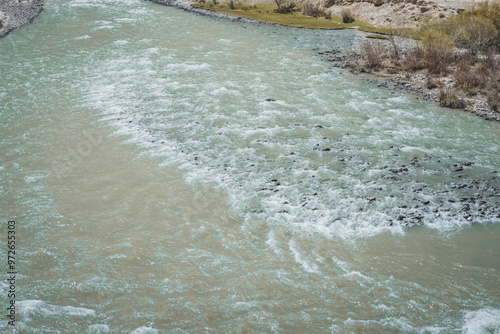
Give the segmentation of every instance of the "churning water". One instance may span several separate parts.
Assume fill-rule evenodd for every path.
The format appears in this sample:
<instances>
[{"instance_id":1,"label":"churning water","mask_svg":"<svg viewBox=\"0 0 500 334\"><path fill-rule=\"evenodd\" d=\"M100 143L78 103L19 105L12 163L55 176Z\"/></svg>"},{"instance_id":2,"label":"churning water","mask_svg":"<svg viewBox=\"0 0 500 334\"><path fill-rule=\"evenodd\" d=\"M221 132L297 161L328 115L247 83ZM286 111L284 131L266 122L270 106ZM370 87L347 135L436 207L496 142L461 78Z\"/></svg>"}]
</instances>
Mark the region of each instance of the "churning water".
<instances>
[{"instance_id":1,"label":"churning water","mask_svg":"<svg viewBox=\"0 0 500 334\"><path fill-rule=\"evenodd\" d=\"M319 52L351 48L361 37L354 32L307 30L221 20L136 0L52 0L34 24L20 29L0 41L0 124L0 206L3 222L2 259L6 258L6 220L17 220L17 331L24 333L330 333L442 332L500 333L500 180L495 172L500 168L500 125L460 112L446 110L379 86L373 80L332 67ZM2 307L6 310L8 283L2 280ZM3 318L0 329L13 330Z\"/></svg>"}]
</instances>

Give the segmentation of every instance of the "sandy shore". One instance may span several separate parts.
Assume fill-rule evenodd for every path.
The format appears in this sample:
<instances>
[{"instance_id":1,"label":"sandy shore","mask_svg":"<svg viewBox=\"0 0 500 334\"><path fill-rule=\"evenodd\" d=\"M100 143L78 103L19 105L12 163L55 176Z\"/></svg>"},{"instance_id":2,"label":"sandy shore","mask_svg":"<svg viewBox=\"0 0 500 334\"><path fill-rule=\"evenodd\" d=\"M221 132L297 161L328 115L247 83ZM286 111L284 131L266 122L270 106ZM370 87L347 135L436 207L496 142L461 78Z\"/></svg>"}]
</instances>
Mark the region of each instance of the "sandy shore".
<instances>
[{"instance_id":1,"label":"sandy shore","mask_svg":"<svg viewBox=\"0 0 500 334\"><path fill-rule=\"evenodd\" d=\"M44 0L0 0L0 37L3 37L18 27L31 23L43 10Z\"/></svg>"}]
</instances>

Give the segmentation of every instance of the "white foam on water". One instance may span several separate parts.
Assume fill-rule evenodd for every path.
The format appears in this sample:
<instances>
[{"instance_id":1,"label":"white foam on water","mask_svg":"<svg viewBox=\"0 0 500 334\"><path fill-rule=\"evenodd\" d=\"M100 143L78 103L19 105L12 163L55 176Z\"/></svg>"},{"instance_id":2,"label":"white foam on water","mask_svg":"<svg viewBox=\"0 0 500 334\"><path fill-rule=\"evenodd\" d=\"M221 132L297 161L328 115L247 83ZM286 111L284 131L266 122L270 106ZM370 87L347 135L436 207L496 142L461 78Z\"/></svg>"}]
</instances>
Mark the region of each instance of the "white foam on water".
<instances>
[{"instance_id":1,"label":"white foam on water","mask_svg":"<svg viewBox=\"0 0 500 334\"><path fill-rule=\"evenodd\" d=\"M500 334L500 309L490 308L492 307L486 307L488 308L483 308L476 311L465 311L463 319L464 324L463 325L462 330L464 334Z\"/></svg>"},{"instance_id":2,"label":"white foam on water","mask_svg":"<svg viewBox=\"0 0 500 334\"><path fill-rule=\"evenodd\" d=\"M108 325L102 324L94 324L90 326L87 329L86 333L89 334L93 334L110 333L110 329Z\"/></svg>"},{"instance_id":3,"label":"white foam on water","mask_svg":"<svg viewBox=\"0 0 500 334\"><path fill-rule=\"evenodd\" d=\"M313 273L319 273L319 270L318 266L314 263L305 260L303 255L300 252L294 240L292 238L289 242L289 248L293 254L296 262L300 264L306 272Z\"/></svg>"},{"instance_id":4,"label":"white foam on water","mask_svg":"<svg viewBox=\"0 0 500 334\"><path fill-rule=\"evenodd\" d=\"M129 333L132 334L155 334L159 333L157 329L154 329L150 327L146 327L144 326L136 329Z\"/></svg>"},{"instance_id":5,"label":"white foam on water","mask_svg":"<svg viewBox=\"0 0 500 334\"><path fill-rule=\"evenodd\" d=\"M226 71L221 72L221 63L202 57L190 47L184 50L188 53L181 58L181 49L157 47L153 51L150 40L142 39L146 47L138 54L124 54L118 49L112 50L113 61L103 61L97 66L90 85L83 86L89 107L100 110L104 120L116 128L115 135L128 135L126 142L141 146L143 155L162 158L164 165L177 166L184 171L186 182L194 184L208 183L227 195L227 199L245 222L261 220L272 226L286 226L300 233L318 233L327 237L349 239L373 236L382 233L403 234L406 227L416 223L444 231L454 230L470 225L472 221L457 215L460 205L447 202L445 196L436 193L446 188L445 184L417 193L412 191L434 175L432 169L412 167L395 181L383 179L392 175L384 165L395 167L409 164L411 155L445 156L450 149L431 144L441 140L439 131L429 127L425 119L415 121L415 116L426 112L415 108L415 103L406 97L372 98L369 92L359 90L359 84L347 84L316 63L310 61L301 67L313 66L314 70L298 75L300 82L291 81L286 73L300 70L290 64L302 61L291 53L275 63L276 71L249 68L249 75L239 74L240 67L228 62ZM488 222L485 218L477 216L473 222ZM431 210L441 206L445 209L437 214ZM292 94L283 94L289 88L298 89ZM231 56L214 49L219 57ZM323 85L309 84L309 79ZM450 193L450 198L462 195ZM397 145L392 152L387 148ZM429 201L426 207L420 204Z\"/></svg>"},{"instance_id":6,"label":"white foam on water","mask_svg":"<svg viewBox=\"0 0 500 334\"><path fill-rule=\"evenodd\" d=\"M282 254L281 253L281 250L278 248L276 239L273 231L270 231L268 234L268 238L266 242L274 252L278 255Z\"/></svg>"},{"instance_id":7,"label":"white foam on water","mask_svg":"<svg viewBox=\"0 0 500 334\"><path fill-rule=\"evenodd\" d=\"M95 310L84 308L69 306L52 305L45 302L41 300L23 300L16 303L19 308L19 312L23 317L23 321L30 321L34 317L55 317L64 316L87 317L94 317L96 313Z\"/></svg>"},{"instance_id":8,"label":"white foam on water","mask_svg":"<svg viewBox=\"0 0 500 334\"><path fill-rule=\"evenodd\" d=\"M89 35L85 35L77 37L73 38L76 40L82 40L89 39L92 37Z\"/></svg>"},{"instance_id":9,"label":"white foam on water","mask_svg":"<svg viewBox=\"0 0 500 334\"><path fill-rule=\"evenodd\" d=\"M119 41L114 41L113 44L118 46L123 45L125 45L129 43L129 41L125 40L117 40Z\"/></svg>"},{"instance_id":10,"label":"white foam on water","mask_svg":"<svg viewBox=\"0 0 500 334\"><path fill-rule=\"evenodd\" d=\"M121 253L119 254L114 254L107 257L107 258L114 259L126 258L127 256L125 254L121 254Z\"/></svg>"},{"instance_id":11,"label":"white foam on water","mask_svg":"<svg viewBox=\"0 0 500 334\"><path fill-rule=\"evenodd\" d=\"M272 231L263 235L266 243L278 256L288 257L297 264L279 274L278 283L290 286L290 293L312 292L309 281L299 281L302 275L331 280L324 284L356 303L366 302L385 313L373 321L352 320L336 326L340 329L358 329L357 325L382 325L390 331L419 332L420 328L410 324L417 316L409 315L407 319L382 317L401 313L402 289L422 291L421 287L389 278L385 280L358 266L332 257L340 273L325 277L309 273L329 273L328 261L318 257L309 246L305 246L294 236L319 234L328 238L360 238L382 233L404 234L405 222L393 218L406 213L400 205L418 206L427 226L443 230L471 224L453 214L461 209L461 204L445 202L460 193L453 190L447 197L438 193L449 185L433 187L428 170L411 167L407 174L396 173L400 181L382 179L392 175L384 166L391 168L406 164L412 156L459 154L461 160L472 155L456 150L467 140L458 138L455 144L435 145L444 141L428 122L414 123L424 113L406 99L376 99L364 91L366 87L349 84L349 76L335 79L335 74L299 72L295 67L308 68L310 63L303 63L292 52L288 52L276 73L268 68L252 71L252 60L244 59L237 65L204 59L204 50L190 53L190 48L176 50L183 41L169 40L169 33L162 34L162 39L142 39L138 51L134 54L135 39L123 36L116 28L116 39L130 41L126 48L111 47L109 53L92 57L88 80L80 80L86 103L81 108L94 108L102 114L102 120L116 129L114 135L125 135L140 148L140 154L150 157L160 157L165 165L178 166L185 174L186 182L196 185L207 182L226 195L231 206L240 211L244 224L262 220ZM24 301L24 317L33 323L47 319L48 327L62 317L86 323L78 329L97 332L110 331L106 324L90 326L90 322L100 322L93 309L51 305L40 300ZM152 286L164 296L190 294L192 281L178 272ZM234 274L234 260L207 253L199 256L205 268L211 268L224 277ZM85 284L101 291L114 292L107 276L85 277L85 283L74 284L70 279L58 284L73 290L84 291ZM464 328L489 330L491 314L489 308L464 314ZM495 146L484 136L485 145L476 147L483 167L498 161L483 154L485 146ZM262 307L261 300L235 303L238 310L249 312ZM296 317L308 326L318 318L301 309L288 317ZM134 321L128 314L122 317L110 313L104 315L111 321ZM122 258L122 247L105 251L111 259ZM137 287L132 284L119 288L120 294L133 295ZM384 292L373 293L376 297L360 298L379 286L384 286ZM132 333L159 332L146 324ZM263 45L264 50L279 60L282 51L273 53L271 45ZM436 217L431 210L440 206L451 210ZM416 309L428 301L425 296L411 304ZM213 57L224 57L226 50L206 52ZM278 230L292 230L293 239L279 234ZM95 24L119 27L114 20ZM427 182L430 190L412 191ZM335 311L327 310L329 320L335 317ZM299 81L282 73L294 73ZM295 270L301 274L294 278L289 274ZM461 325L460 318L452 320L457 327ZM241 76L239 72L248 70L251 75ZM228 238L222 236L221 240L226 248ZM265 51L256 49L252 58ZM315 72L324 69L315 63ZM97 1L88 1L94 6L101 6ZM25 206L34 207L35 202L27 202ZM259 314L254 318L260 321L265 317ZM282 316L278 311L269 318ZM279 331L278 321L271 324ZM82 267L83 260L72 268ZM85 321L70 317L91 318ZM430 331L440 327L424 327ZM442 168L443 163L429 170ZM425 206L423 200L432 202Z\"/></svg>"},{"instance_id":12,"label":"white foam on water","mask_svg":"<svg viewBox=\"0 0 500 334\"><path fill-rule=\"evenodd\" d=\"M98 27L97 27L92 30L96 31L94 30L110 29L114 29L116 27L112 25L103 25Z\"/></svg>"}]
</instances>

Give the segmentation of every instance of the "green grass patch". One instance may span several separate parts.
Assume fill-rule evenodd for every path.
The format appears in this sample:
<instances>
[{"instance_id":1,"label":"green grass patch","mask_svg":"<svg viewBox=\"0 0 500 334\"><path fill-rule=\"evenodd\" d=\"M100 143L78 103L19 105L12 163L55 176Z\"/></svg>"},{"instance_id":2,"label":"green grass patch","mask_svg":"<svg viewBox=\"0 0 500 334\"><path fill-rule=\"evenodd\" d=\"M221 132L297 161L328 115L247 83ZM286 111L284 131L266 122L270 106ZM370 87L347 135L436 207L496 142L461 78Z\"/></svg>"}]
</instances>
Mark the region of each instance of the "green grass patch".
<instances>
[{"instance_id":1,"label":"green grass patch","mask_svg":"<svg viewBox=\"0 0 500 334\"><path fill-rule=\"evenodd\" d=\"M280 14L275 11L277 7L273 4L264 4L249 6L236 5L235 9L230 9L228 4L224 3L215 4L206 2L204 3L197 3L192 5L193 7L203 9L234 16L239 16L255 20L262 22L302 28L319 29L336 29L357 28L363 31L384 34L388 33L390 29L384 28L376 27L368 23L360 21L355 21L351 23L343 23L341 18L333 16L330 20L323 17L319 18L304 15L299 12L295 12L288 14Z\"/></svg>"}]
</instances>

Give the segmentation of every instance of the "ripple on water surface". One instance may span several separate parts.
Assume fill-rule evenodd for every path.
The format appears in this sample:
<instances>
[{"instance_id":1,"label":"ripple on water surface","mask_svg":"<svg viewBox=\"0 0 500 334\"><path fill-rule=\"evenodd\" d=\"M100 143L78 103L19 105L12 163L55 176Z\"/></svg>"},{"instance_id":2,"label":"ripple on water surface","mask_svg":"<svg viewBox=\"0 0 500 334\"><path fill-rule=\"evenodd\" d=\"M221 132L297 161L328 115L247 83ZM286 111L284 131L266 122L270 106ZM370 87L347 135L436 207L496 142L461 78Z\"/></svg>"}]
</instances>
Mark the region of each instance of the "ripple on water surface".
<instances>
[{"instance_id":1,"label":"ripple on water surface","mask_svg":"<svg viewBox=\"0 0 500 334\"><path fill-rule=\"evenodd\" d=\"M57 132L56 119L70 147L78 147L77 122L85 128L96 110L106 128L136 144L143 155L160 158L164 165L179 167L188 184L209 186L187 188L177 173L154 173L158 159L134 160L136 148L117 144L121 139L106 141L67 177L54 181L51 175L33 170L49 148L35 145L24 147L22 169L15 166L1 177L25 196L18 203L52 219L43 219L26 210L33 222L23 239L28 250L23 292L28 298L19 304L20 323L29 332L123 332L173 332L254 330L258 332L310 332L312 327L330 331L401 332L493 331L498 327L498 276L491 251L496 240L486 225L453 234L452 241L428 228L414 228L405 239L389 235L403 233L408 226L423 225L440 230L455 231L472 223L498 223L499 161L498 126L458 112L449 112L378 87L374 82L331 68L317 52L351 45L355 35L349 32L322 32L216 21L137 1L52 1L45 13L54 19L71 17L59 31L47 22L46 31L53 36L28 55L44 61L14 64L44 78L36 88L26 89L35 99L19 99L26 94L13 84L4 105L17 112L8 114L9 124L37 109L33 129ZM40 144L22 128L8 145L15 147L20 139ZM235 209L244 220L243 227L230 219L229 209ZM213 187L226 196L230 208L212 193L204 197ZM20 70L10 69L6 82L17 81ZM75 15L55 14L54 7ZM54 197L42 197L52 189ZM45 189L38 185L55 183Z\"/></svg>"}]
</instances>

